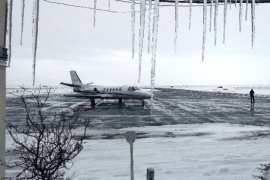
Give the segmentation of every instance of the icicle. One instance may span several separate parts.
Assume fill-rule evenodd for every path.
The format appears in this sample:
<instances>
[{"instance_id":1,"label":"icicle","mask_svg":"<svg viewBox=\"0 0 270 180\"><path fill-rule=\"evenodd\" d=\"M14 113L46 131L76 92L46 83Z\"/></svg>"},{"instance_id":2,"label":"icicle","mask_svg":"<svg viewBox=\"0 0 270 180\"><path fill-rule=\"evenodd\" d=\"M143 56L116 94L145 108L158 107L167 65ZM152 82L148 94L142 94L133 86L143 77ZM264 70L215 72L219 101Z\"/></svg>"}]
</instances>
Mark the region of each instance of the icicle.
<instances>
[{"instance_id":1,"label":"icicle","mask_svg":"<svg viewBox=\"0 0 270 180\"><path fill-rule=\"evenodd\" d=\"M248 10L248 0L246 0L246 8L245 19L247 22Z\"/></svg>"},{"instance_id":2,"label":"icicle","mask_svg":"<svg viewBox=\"0 0 270 180\"><path fill-rule=\"evenodd\" d=\"M9 28L8 32L9 30L8 36L9 34L9 50L8 63L8 67L10 67L12 51L12 21L13 5L13 0L10 0L9 9Z\"/></svg>"},{"instance_id":3,"label":"icicle","mask_svg":"<svg viewBox=\"0 0 270 180\"><path fill-rule=\"evenodd\" d=\"M152 93L151 100L151 112L153 108L153 101L154 93L153 95L155 83L155 75L156 59L157 41L158 29L159 11L159 0L155 0L154 7L153 25L153 29L152 46L152 58L151 63L152 61L151 74L151 95Z\"/></svg>"},{"instance_id":4,"label":"icicle","mask_svg":"<svg viewBox=\"0 0 270 180\"><path fill-rule=\"evenodd\" d=\"M38 31L39 15L39 6L40 0L35 0L33 6L33 87L35 84L35 80L36 64L36 55L37 49L38 35Z\"/></svg>"},{"instance_id":5,"label":"icicle","mask_svg":"<svg viewBox=\"0 0 270 180\"><path fill-rule=\"evenodd\" d=\"M192 10L192 2L193 4L192 0L189 0L189 29L191 29L191 24ZM212 1L214 0L210 0Z\"/></svg>"},{"instance_id":6,"label":"icicle","mask_svg":"<svg viewBox=\"0 0 270 180\"><path fill-rule=\"evenodd\" d=\"M235 0L235 8L237 5L237 0Z\"/></svg>"},{"instance_id":7,"label":"icicle","mask_svg":"<svg viewBox=\"0 0 270 180\"><path fill-rule=\"evenodd\" d=\"M96 13L97 7L96 6L97 4L97 0L94 0L94 27L96 23Z\"/></svg>"},{"instance_id":8,"label":"icicle","mask_svg":"<svg viewBox=\"0 0 270 180\"><path fill-rule=\"evenodd\" d=\"M174 45L174 50L176 54L177 39L178 27L178 0L175 0L175 30Z\"/></svg>"},{"instance_id":9,"label":"icicle","mask_svg":"<svg viewBox=\"0 0 270 180\"><path fill-rule=\"evenodd\" d=\"M216 39L217 33L217 25L218 11L218 0L215 0L215 10L214 25L214 32L215 30L214 41L215 41L214 43L216 46L217 37Z\"/></svg>"},{"instance_id":10,"label":"icicle","mask_svg":"<svg viewBox=\"0 0 270 180\"><path fill-rule=\"evenodd\" d=\"M152 0L148 0L149 5L149 9L148 24L148 54L150 51L150 49L151 45L150 47L151 43L151 21L152 17L151 19L152 13Z\"/></svg>"},{"instance_id":11,"label":"icicle","mask_svg":"<svg viewBox=\"0 0 270 180\"><path fill-rule=\"evenodd\" d=\"M254 45L255 33L255 0L252 0L251 7L251 19L252 23L251 21L252 27L252 49Z\"/></svg>"},{"instance_id":12,"label":"icicle","mask_svg":"<svg viewBox=\"0 0 270 180\"><path fill-rule=\"evenodd\" d=\"M241 31L242 25L242 4L243 0L240 0L239 11L239 31Z\"/></svg>"},{"instance_id":13,"label":"icicle","mask_svg":"<svg viewBox=\"0 0 270 180\"><path fill-rule=\"evenodd\" d=\"M131 7L131 21L132 37L132 58L134 58L135 44L135 0L132 0Z\"/></svg>"},{"instance_id":14,"label":"icicle","mask_svg":"<svg viewBox=\"0 0 270 180\"><path fill-rule=\"evenodd\" d=\"M202 51L202 61L204 61L205 49L206 37L207 21L207 0L204 0L203 3L203 36Z\"/></svg>"},{"instance_id":15,"label":"icicle","mask_svg":"<svg viewBox=\"0 0 270 180\"><path fill-rule=\"evenodd\" d=\"M213 7L212 9L213 5L213 0L211 0L210 11L210 25L209 29L210 33L212 29L212 11Z\"/></svg>"},{"instance_id":16,"label":"icicle","mask_svg":"<svg viewBox=\"0 0 270 180\"><path fill-rule=\"evenodd\" d=\"M21 17L21 32L20 45L22 45L23 34L24 22L24 14L25 4L25 0L22 0L22 4L21 9L22 10Z\"/></svg>"},{"instance_id":17,"label":"icicle","mask_svg":"<svg viewBox=\"0 0 270 180\"><path fill-rule=\"evenodd\" d=\"M230 3L230 10L231 8L231 4L232 4L231 0L229 1Z\"/></svg>"},{"instance_id":18,"label":"icicle","mask_svg":"<svg viewBox=\"0 0 270 180\"><path fill-rule=\"evenodd\" d=\"M140 40L139 45L139 72L138 83L140 83L141 71L141 64L142 60L143 46L144 35L145 23L145 18L146 4L146 0L141 0L140 13L140 27L139 36Z\"/></svg>"},{"instance_id":19,"label":"icicle","mask_svg":"<svg viewBox=\"0 0 270 180\"><path fill-rule=\"evenodd\" d=\"M108 9L110 12L110 0L108 0Z\"/></svg>"},{"instance_id":20,"label":"icicle","mask_svg":"<svg viewBox=\"0 0 270 180\"><path fill-rule=\"evenodd\" d=\"M225 43L225 37L226 29L227 15L227 0L224 0L224 23L223 36L223 43Z\"/></svg>"}]
</instances>

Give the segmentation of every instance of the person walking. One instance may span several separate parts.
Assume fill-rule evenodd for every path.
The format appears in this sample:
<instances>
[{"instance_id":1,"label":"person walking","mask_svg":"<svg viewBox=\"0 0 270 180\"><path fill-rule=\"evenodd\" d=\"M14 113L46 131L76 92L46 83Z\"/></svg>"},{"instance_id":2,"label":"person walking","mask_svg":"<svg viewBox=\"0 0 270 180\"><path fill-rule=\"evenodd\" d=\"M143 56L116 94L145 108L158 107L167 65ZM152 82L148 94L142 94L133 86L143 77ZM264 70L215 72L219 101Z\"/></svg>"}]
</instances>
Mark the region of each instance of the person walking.
<instances>
[{"instance_id":1,"label":"person walking","mask_svg":"<svg viewBox=\"0 0 270 180\"><path fill-rule=\"evenodd\" d=\"M251 106L254 106L255 101L254 94L255 93L252 88L250 92Z\"/></svg>"}]
</instances>

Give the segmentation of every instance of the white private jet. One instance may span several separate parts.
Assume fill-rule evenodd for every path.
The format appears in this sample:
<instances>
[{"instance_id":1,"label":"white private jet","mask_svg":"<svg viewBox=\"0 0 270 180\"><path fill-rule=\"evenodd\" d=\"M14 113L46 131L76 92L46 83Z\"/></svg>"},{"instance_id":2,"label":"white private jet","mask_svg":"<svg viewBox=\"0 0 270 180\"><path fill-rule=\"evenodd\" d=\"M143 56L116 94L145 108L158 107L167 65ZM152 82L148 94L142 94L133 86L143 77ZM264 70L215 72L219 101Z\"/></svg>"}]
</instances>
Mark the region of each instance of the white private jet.
<instances>
[{"instance_id":1,"label":"white private jet","mask_svg":"<svg viewBox=\"0 0 270 180\"><path fill-rule=\"evenodd\" d=\"M91 101L91 106L94 107L95 105L95 99L117 99L119 100L119 104L122 104L122 100L125 99L136 99L141 100L143 106L144 104L144 99L150 99L151 97L151 93L143 91L137 87L133 86L102 86L92 85L92 83L84 84L83 85L79 77L76 72L76 71L70 71L70 72L72 83L72 84L61 82L60 84L68 86L73 87L73 91L79 93L79 94L66 95L64 96L72 97L85 98L89 98Z\"/></svg>"}]
</instances>

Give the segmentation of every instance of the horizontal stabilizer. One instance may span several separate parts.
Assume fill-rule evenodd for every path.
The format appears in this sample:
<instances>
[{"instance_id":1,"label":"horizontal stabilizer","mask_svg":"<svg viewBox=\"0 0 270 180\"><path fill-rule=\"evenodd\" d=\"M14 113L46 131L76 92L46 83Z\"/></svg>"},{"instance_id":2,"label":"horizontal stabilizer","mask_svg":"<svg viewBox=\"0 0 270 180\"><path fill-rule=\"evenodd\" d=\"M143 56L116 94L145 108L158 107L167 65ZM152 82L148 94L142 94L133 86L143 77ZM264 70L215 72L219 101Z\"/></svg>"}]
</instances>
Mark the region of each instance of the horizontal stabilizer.
<instances>
[{"instance_id":1,"label":"horizontal stabilizer","mask_svg":"<svg viewBox=\"0 0 270 180\"><path fill-rule=\"evenodd\" d=\"M71 84L62 82L60 84L72 87L80 87L80 85Z\"/></svg>"}]
</instances>

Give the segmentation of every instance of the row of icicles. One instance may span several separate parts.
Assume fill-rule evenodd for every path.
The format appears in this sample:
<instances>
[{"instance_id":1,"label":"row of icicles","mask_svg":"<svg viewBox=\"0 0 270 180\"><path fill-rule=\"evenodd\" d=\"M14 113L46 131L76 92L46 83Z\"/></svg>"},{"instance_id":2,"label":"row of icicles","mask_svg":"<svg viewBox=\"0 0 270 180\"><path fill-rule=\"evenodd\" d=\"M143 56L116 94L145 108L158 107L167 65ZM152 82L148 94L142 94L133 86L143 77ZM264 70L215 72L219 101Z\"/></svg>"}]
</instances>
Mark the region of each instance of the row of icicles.
<instances>
[{"instance_id":1,"label":"row of icicles","mask_svg":"<svg viewBox=\"0 0 270 180\"><path fill-rule=\"evenodd\" d=\"M152 95L154 90L155 82L155 76L156 56L157 42L158 28L159 12L160 4L159 0L140 0L140 12L139 45L139 72L138 83L140 83L141 75L141 67L143 50L145 26L146 11L148 11L148 54L150 51L152 55L151 64L152 62L151 73L151 87ZM202 51L202 62L204 59L206 38L207 24L207 5L210 5L210 21L209 32L212 28L212 12L214 8L214 29L215 43L216 45L217 23L218 11L218 7L220 4L217 0L213 0L209 3L205 0L203 0L203 28ZM32 46L33 50L33 87L35 84L36 64L36 60L38 37L39 10L40 6L40 0L33 0L32 30L33 40ZM10 66L11 54L12 23L12 14L13 0L9 0L8 7L8 18L9 24L7 28L8 34L8 39L9 57L8 66ZM135 7L138 1L134 0L130 0L131 8L131 20L132 42L132 56L134 59L135 47L135 15L137 11L135 11ZM252 49L254 44L255 30L255 0L251 0L251 13L252 35ZM178 0L175 0L174 4L175 8L175 25L174 48L176 52L178 28L178 12L179 4ZM244 3L246 3L246 9L245 18L247 21L248 4L248 0L240 0L239 5L239 29L241 32L242 18L242 8ZM231 1L224 0L223 7L224 5L224 14L223 39L223 43L225 43L226 28L227 16L227 10L228 2L231 6L232 2ZM21 35L20 44L22 45L23 34L24 24L24 20L25 0L21 0ZM191 24L193 1L189 0L189 28L191 28ZM94 8L87 7L83 7L94 10L94 27L96 22L96 11L101 9L97 9L97 0L94 0ZM71 5L69 4L59 3L47 0L42 1L47 2L65 5L77 7L82 7L82 6ZM110 10L110 0L108 0L108 12L116 12ZM236 6L237 1L235 1ZM153 100L153 94L152 97Z\"/></svg>"}]
</instances>

